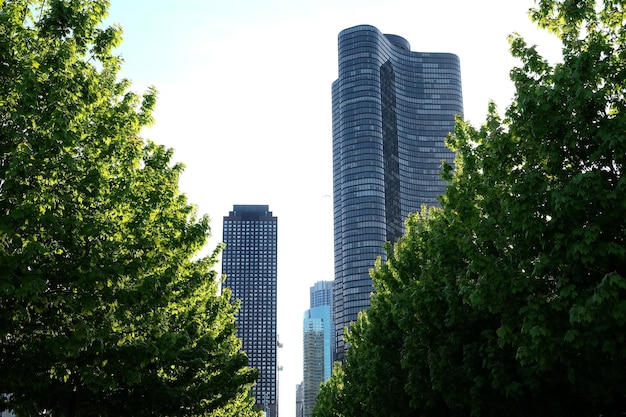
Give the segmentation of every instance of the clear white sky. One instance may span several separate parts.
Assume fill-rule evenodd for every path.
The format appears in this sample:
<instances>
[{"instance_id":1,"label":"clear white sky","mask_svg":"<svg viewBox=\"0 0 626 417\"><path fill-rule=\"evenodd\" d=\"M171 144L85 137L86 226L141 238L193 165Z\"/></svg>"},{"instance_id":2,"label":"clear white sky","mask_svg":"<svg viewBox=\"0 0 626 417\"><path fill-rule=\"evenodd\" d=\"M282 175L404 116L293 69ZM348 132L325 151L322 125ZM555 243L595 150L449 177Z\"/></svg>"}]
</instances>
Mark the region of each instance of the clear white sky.
<instances>
[{"instance_id":1,"label":"clear white sky","mask_svg":"<svg viewBox=\"0 0 626 417\"><path fill-rule=\"evenodd\" d=\"M461 61L465 117L475 125L483 123L489 100L495 100L502 113L514 94L508 71L517 63L509 56L507 35L517 31L548 56L557 56L558 44L552 36L537 30L527 16L527 10L534 5L533 0L182 0L112 0L108 22L120 23L124 31L124 41L118 52L124 59L122 75L132 80L134 89L141 92L153 84L159 92L155 126L144 133L146 138L175 149L174 160L187 165L179 186L201 213L210 215L213 236L208 248L212 250L222 237L222 219L235 204L268 204L278 220L278 333L285 347L278 352L281 366L279 403L281 417L295 416L295 385L302 380L302 313L309 308L309 287L318 280L333 280L331 84L337 77L337 35L343 29L360 24L374 25L382 32L402 36L410 42L413 51L456 53Z\"/></svg>"}]
</instances>

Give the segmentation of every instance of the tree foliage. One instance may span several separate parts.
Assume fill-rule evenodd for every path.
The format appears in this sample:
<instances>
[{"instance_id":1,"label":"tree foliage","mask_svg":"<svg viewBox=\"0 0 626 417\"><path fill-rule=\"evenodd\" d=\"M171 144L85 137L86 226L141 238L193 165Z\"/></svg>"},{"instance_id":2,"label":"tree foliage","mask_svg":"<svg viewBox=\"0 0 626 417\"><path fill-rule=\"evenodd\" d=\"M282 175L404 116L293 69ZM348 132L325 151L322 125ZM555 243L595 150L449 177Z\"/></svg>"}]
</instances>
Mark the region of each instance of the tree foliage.
<instances>
[{"instance_id":1,"label":"tree foliage","mask_svg":"<svg viewBox=\"0 0 626 417\"><path fill-rule=\"evenodd\" d=\"M340 363L334 363L331 378L324 382L321 386L312 415L314 417L344 417L348 415L345 410L346 394L344 388L345 373Z\"/></svg>"},{"instance_id":2,"label":"tree foliage","mask_svg":"<svg viewBox=\"0 0 626 417\"><path fill-rule=\"evenodd\" d=\"M104 0L6 0L0 3L0 392L11 395L3 396L0 407L12 409L19 415L88 416L121 415L197 416L202 415L254 415L248 389L256 378L235 336L234 315L238 306L229 304L229 291L220 295L218 277L213 270L220 247L208 256L198 256L209 235L208 217L197 217L194 208L178 190L178 179L183 167L171 162L172 151L140 138L140 130L151 123L157 92L151 88L141 97L131 91L129 81L117 79L121 60L111 52L121 41L120 27L100 27L109 3Z\"/></svg>"},{"instance_id":3,"label":"tree foliage","mask_svg":"<svg viewBox=\"0 0 626 417\"><path fill-rule=\"evenodd\" d=\"M388 262L378 263L373 274L376 292L371 308L355 327L342 383L361 385L354 396L347 395L340 411L362 408L359 415L490 416L510 415L529 416L617 416L626 412L626 255L626 200L624 172L626 149L626 4L623 0L541 0L531 14L533 20L562 39L562 63L550 64L518 35L510 36L511 52L522 64L510 72L517 92L503 119L491 104L486 121L478 130L460 119L447 143L457 154L454 167L444 166L444 177L450 182L440 207L409 216L405 234L388 252ZM401 396L408 396L402 411L395 409ZM380 369L394 370L392 378ZM396 395L385 392L393 385Z\"/></svg>"}]
</instances>

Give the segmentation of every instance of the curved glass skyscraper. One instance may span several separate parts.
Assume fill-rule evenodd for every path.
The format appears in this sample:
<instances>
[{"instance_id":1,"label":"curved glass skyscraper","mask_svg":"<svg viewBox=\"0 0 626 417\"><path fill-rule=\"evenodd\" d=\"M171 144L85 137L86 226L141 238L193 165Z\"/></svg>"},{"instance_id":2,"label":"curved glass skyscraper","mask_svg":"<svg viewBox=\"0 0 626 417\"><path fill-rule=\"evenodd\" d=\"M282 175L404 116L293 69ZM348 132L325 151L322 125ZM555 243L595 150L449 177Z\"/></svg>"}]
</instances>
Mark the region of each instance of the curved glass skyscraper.
<instances>
[{"instance_id":1,"label":"curved glass skyscraper","mask_svg":"<svg viewBox=\"0 0 626 417\"><path fill-rule=\"evenodd\" d=\"M436 205L438 196L444 191L445 183L439 176L442 160L453 161L454 154L444 145L445 137L454 129L454 117L463 112L460 64L458 56L447 53L423 53L411 51L409 43L403 37L382 34L376 27L362 25L343 30L338 36L339 76L332 86L333 112L334 244L335 274L333 311L336 328L338 358L343 359L343 329L356 319L358 312L369 307L372 287L369 271L377 257L384 257L383 242L392 242L402 235L404 221L409 212L419 211L422 205Z\"/></svg>"}]
</instances>

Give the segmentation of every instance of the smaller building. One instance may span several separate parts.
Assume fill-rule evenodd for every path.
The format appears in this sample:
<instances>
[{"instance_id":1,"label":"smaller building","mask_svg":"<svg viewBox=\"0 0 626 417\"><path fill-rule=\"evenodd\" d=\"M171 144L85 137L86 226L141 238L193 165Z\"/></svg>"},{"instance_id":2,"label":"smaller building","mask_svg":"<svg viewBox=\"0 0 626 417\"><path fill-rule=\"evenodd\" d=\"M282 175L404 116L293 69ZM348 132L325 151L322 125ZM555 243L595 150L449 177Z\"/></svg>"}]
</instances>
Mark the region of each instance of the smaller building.
<instances>
[{"instance_id":1,"label":"smaller building","mask_svg":"<svg viewBox=\"0 0 626 417\"><path fill-rule=\"evenodd\" d=\"M277 350L280 346L277 333L277 219L269 209L269 205L234 205L232 210L223 220L223 241L226 245L222 253L222 274L227 277L223 286L232 290L232 299L240 301L240 309L236 316L237 337L241 339L243 351L248 355L249 365L259 371L259 377L256 384L252 388L252 393L256 399L256 405L265 411L267 417L278 417L278 368Z\"/></svg>"},{"instance_id":2,"label":"smaller building","mask_svg":"<svg viewBox=\"0 0 626 417\"><path fill-rule=\"evenodd\" d=\"M332 281L322 281L315 284L311 289L311 308L304 313L303 328L303 382L298 388L296 410L301 409L303 417L311 417L314 408L321 384L330 378L333 366L334 330L332 319ZM301 402L301 407L298 403L299 398Z\"/></svg>"},{"instance_id":3,"label":"smaller building","mask_svg":"<svg viewBox=\"0 0 626 417\"><path fill-rule=\"evenodd\" d=\"M310 308L327 305L331 306L332 310L333 296L333 281L317 281L310 289Z\"/></svg>"},{"instance_id":4,"label":"smaller building","mask_svg":"<svg viewBox=\"0 0 626 417\"><path fill-rule=\"evenodd\" d=\"M303 394L302 390L303 384L301 383L296 385L296 417L303 417Z\"/></svg>"}]
</instances>

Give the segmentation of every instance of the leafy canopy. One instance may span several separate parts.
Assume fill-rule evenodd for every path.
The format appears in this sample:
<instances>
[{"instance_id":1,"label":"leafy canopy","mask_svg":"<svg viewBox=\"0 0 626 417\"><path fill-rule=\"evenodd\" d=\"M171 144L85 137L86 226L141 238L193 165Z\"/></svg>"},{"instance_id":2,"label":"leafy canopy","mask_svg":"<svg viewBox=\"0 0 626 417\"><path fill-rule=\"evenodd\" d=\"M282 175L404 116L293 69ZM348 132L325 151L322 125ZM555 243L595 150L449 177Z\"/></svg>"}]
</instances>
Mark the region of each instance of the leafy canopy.
<instances>
[{"instance_id":1,"label":"leafy canopy","mask_svg":"<svg viewBox=\"0 0 626 417\"><path fill-rule=\"evenodd\" d=\"M626 335L626 200L624 172L626 149L626 2L622 0L541 0L530 14L533 21L562 39L562 63L550 64L518 35L510 36L511 52L521 63L510 72L517 91L503 119L491 104L485 122L478 130L460 119L447 143L457 154L454 167L445 165L443 176L450 183L439 207L411 215L406 221L406 234L393 246L388 246L388 262L377 264L373 273L376 291L371 307L354 327L342 379L327 384L343 384L346 396L329 408L320 408L317 417L334 415L359 416L391 415L456 416L544 415L559 416L617 416L626 412ZM321 389L320 404L329 404L328 389Z\"/></svg>"},{"instance_id":2,"label":"leafy canopy","mask_svg":"<svg viewBox=\"0 0 626 417\"><path fill-rule=\"evenodd\" d=\"M122 61L111 52L122 40L119 26L100 27L108 9L108 0L6 0L0 3L0 394L0 409L12 409L19 415L38 415L44 412L56 416L155 415L171 416L228 415L256 415L248 392L256 377L235 336L234 317L238 305L229 303L230 292L219 293L218 277L213 270L220 248L207 256L199 256L209 234L209 218L196 216L195 209L177 189L182 164L171 164L172 151L140 138L140 131L151 123L157 93L152 87L141 97L130 90L130 82L116 78Z\"/></svg>"}]
</instances>

